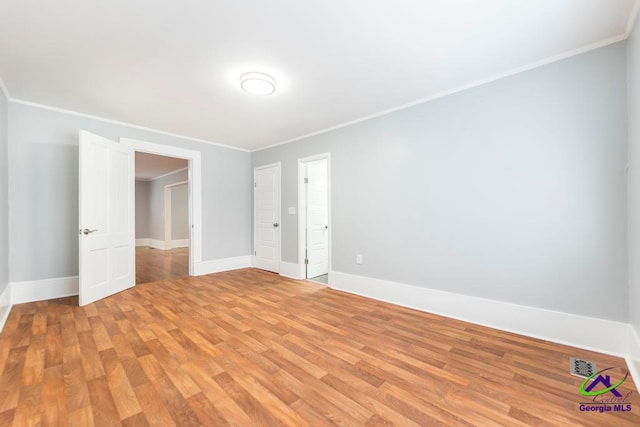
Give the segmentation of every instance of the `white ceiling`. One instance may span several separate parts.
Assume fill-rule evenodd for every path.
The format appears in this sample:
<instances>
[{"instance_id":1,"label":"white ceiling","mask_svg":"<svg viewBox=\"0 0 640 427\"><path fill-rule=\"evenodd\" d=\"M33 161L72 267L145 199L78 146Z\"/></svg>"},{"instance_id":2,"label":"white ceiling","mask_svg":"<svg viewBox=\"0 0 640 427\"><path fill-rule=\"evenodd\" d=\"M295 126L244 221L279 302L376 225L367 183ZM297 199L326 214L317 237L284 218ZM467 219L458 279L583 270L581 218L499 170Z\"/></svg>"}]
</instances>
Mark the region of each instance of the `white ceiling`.
<instances>
[{"instance_id":1,"label":"white ceiling","mask_svg":"<svg viewBox=\"0 0 640 427\"><path fill-rule=\"evenodd\" d=\"M135 174L136 180L149 180L163 176L180 170L188 167L188 160L174 158L163 156L144 153L140 152L135 152Z\"/></svg>"},{"instance_id":2,"label":"white ceiling","mask_svg":"<svg viewBox=\"0 0 640 427\"><path fill-rule=\"evenodd\" d=\"M583 48L626 38L635 0L344 0L338 1L226 0L112 0L108 1L74 0L0 0L0 73L12 99L38 103L251 150L317 132L424 99ZM243 72L256 70L271 73L279 83L276 93L269 97L255 97L239 90L239 77Z\"/></svg>"}]
</instances>

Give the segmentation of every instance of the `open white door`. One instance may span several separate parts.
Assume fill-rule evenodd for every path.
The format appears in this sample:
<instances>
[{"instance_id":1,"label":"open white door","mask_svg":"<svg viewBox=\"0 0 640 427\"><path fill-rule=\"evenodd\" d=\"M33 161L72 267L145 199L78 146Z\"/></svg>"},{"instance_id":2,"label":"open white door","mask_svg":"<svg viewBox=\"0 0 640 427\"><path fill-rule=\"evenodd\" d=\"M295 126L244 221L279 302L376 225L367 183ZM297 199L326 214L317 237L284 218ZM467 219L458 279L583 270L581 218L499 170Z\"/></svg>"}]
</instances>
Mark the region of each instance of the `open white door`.
<instances>
[{"instance_id":1,"label":"open white door","mask_svg":"<svg viewBox=\"0 0 640 427\"><path fill-rule=\"evenodd\" d=\"M131 149L118 143L80 130L79 153L79 303L82 306L129 288L135 285L135 228L134 205L134 157Z\"/></svg>"},{"instance_id":2,"label":"open white door","mask_svg":"<svg viewBox=\"0 0 640 427\"><path fill-rule=\"evenodd\" d=\"M313 278L328 273L328 184L327 159L323 159L307 163L307 169L306 182L307 208L306 212L307 216L307 278Z\"/></svg>"},{"instance_id":3,"label":"open white door","mask_svg":"<svg viewBox=\"0 0 640 427\"><path fill-rule=\"evenodd\" d=\"M254 181L255 225L255 267L278 273L280 268L280 233L279 229L280 215L280 164L255 169L254 173L255 183Z\"/></svg>"}]
</instances>

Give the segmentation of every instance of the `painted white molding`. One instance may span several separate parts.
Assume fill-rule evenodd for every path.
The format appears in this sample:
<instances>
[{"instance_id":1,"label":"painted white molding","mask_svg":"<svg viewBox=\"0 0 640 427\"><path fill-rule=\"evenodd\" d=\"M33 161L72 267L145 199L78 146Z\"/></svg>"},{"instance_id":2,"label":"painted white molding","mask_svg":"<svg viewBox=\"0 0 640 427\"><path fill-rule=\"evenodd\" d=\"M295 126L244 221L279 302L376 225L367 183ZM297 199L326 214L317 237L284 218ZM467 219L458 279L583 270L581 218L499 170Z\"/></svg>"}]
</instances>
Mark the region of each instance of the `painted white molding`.
<instances>
[{"instance_id":1,"label":"painted white molding","mask_svg":"<svg viewBox=\"0 0 640 427\"><path fill-rule=\"evenodd\" d=\"M585 46L547 58L522 66L457 87L440 92L430 96L388 109L333 126L286 140L263 147L252 150L252 152L256 152L295 142L346 127L395 112L470 89L546 65L616 43L627 39L628 34L622 34Z\"/></svg>"},{"instance_id":2,"label":"painted white molding","mask_svg":"<svg viewBox=\"0 0 640 427\"><path fill-rule=\"evenodd\" d=\"M194 276L198 276L227 271L251 267L252 262L250 254L246 256L242 256L215 260L204 261L196 263Z\"/></svg>"},{"instance_id":3,"label":"painted white molding","mask_svg":"<svg viewBox=\"0 0 640 427\"><path fill-rule=\"evenodd\" d=\"M626 360L629 370L635 383L637 388L640 390L640 336L633 326L629 324L628 333L628 354Z\"/></svg>"},{"instance_id":4,"label":"painted white molding","mask_svg":"<svg viewBox=\"0 0 640 427\"><path fill-rule=\"evenodd\" d=\"M189 247L190 245L190 239L174 239L176 240L171 240L170 244L170 248L172 249L177 248Z\"/></svg>"},{"instance_id":5,"label":"painted white molding","mask_svg":"<svg viewBox=\"0 0 640 427\"><path fill-rule=\"evenodd\" d=\"M11 298L11 286L8 284L5 288L2 294L0 294L0 332L1 332L7 320L10 313L12 307Z\"/></svg>"},{"instance_id":6,"label":"painted white molding","mask_svg":"<svg viewBox=\"0 0 640 427\"><path fill-rule=\"evenodd\" d=\"M125 122L79 112L24 100L8 97L10 102L18 104L51 111L99 121L107 123L114 124L140 130L151 132L156 134L174 137L190 141L198 142L221 147L233 150L245 152L250 152L250 150L220 143L169 132Z\"/></svg>"},{"instance_id":7,"label":"painted white molding","mask_svg":"<svg viewBox=\"0 0 640 427\"><path fill-rule=\"evenodd\" d=\"M39 301L78 295L79 285L79 280L77 275L72 277L68 277L10 283L11 291L11 304L17 304Z\"/></svg>"},{"instance_id":8,"label":"painted white molding","mask_svg":"<svg viewBox=\"0 0 640 427\"><path fill-rule=\"evenodd\" d=\"M157 180L171 175L176 174L183 171L188 170L188 167L184 167L164 174L152 178L144 179L137 179L135 180L149 182Z\"/></svg>"},{"instance_id":9,"label":"painted white molding","mask_svg":"<svg viewBox=\"0 0 640 427\"><path fill-rule=\"evenodd\" d=\"M307 226L307 200L306 189L304 181L305 177L305 168L307 163L312 161L326 159L327 161L327 205L328 213L327 217L328 227L328 271L330 272L332 268L332 219L331 214L332 210L331 173L331 157L330 152L323 153L298 159L298 189L297 193L298 197L298 206L297 210L298 220L298 260L304 260L306 253L306 235L305 231ZM306 279L306 270L304 261L299 264L297 275L302 279Z\"/></svg>"},{"instance_id":10,"label":"painted white molding","mask_svg":"<svg viewBox=\"0 0 640 427\"><path fill-rule=\"evenodd\" d=\"M298 263L292 263L280 261L280 275L291 279L300 280L304 279L304 275L300 275L300 268Z\"/></svg>"},{"instance_id":11,"label":"painted white molding","mask_svg":"<svg viewBox=\"0 0 640 427\"><path fill-rule=\"evenodd\" d=\"M120 138L120 143L129 146L132 150L142 152L186 159L189 161L188 174L188 180L190 183L188 189L190 234L189 267L189 275L195 275L196 264L202 261L202 171L201 152L172 146L125 138ZM167 247L165 242L162 247Z\"/></svg>"},{"instance_id":12,"label":"painted white molding","mask_svg":"<svg viewBox=\"0 0 640 427\"><path fill-rule=\"evenodd\" d=\"M168 246L165 241L155 239L145 238L140 238L136 240L136 247L150 247L156 249L166 250L170 249L188 247L190 246L190 239L178 239L170 241Z\"/></svg>"},{"instance_id":13,"label":"painted white molding","mask_svg":"<svg viewBox=\"0 0 640 427\"><path fill-rule=\"evenodd\" d=\"M166 250L171 248L167 247L166 242L163 240L153 239L149 238L148 240L147 238L147 246L152 248L155 249Z\"/></svg>"},{"instance_id":14,"label":"painted white molding","mask_svg":"<svg viewBox=\"0 0 640 427\"><path fill-rule=\"evenodd\" d=\"M628 354L628 332L629 324L510 303L453 293L339 272L330 271L331 288L419 310L519 334L598 352L624 357Z\"/></svg>"}]
</instances>

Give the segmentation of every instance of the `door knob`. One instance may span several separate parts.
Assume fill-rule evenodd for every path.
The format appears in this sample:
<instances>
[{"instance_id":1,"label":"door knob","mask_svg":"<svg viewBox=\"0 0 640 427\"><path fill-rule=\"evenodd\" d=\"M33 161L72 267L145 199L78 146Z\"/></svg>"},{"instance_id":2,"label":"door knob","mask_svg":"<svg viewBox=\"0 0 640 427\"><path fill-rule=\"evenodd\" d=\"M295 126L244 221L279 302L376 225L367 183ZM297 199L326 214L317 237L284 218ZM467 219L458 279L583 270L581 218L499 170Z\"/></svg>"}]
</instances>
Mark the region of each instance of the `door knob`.
<instances>
[{"instance_id":1,"label":"door knob","mask_svg":"<svg viewBox=\"0 0 640 427\"><path fill-rule=\"evenodd\" d=\"M273 227L276 228L280 225L276 222L276 223L273 224Z\"/></svg>"},{"instance_id":2,"label":"door knob","mask_svg":"<svg viewBox=\"0 0 640 427\"><path fill-rule=\"evenodd\" d=\"M95 232L99 230L95 229L91 230L85 228L83 231L83 234L87 235Z\"/></svg>"}]
</instances>

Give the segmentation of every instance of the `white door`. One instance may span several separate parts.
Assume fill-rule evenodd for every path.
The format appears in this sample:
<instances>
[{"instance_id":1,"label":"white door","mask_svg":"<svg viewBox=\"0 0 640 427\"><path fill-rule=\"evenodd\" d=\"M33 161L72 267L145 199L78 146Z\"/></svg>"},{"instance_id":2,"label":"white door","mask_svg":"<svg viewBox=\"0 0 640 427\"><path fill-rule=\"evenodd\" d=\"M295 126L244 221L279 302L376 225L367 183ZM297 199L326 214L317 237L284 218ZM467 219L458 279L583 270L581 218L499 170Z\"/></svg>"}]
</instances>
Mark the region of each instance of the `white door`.
<instances>
[{"instance_id":1,"label":"white door","mask_svg":"<svg viewBox=\"0 0 640 427\"><path fill-rule=\"evenodd\" d=\"M79 154L79 302L82 306L129 288L135 285L135 241L134 198L134 159L132 150L115 142L80 130Z\"/></svg>"},{"instance_id":2,"label":"white door","mask_svg":"<svg viewBox=\"0 0 640 427\"><path fill-rule=\"evenodd\" d=\"M261 168L254 170L255 232L255 267L274 272L279 273L280 261L280 165Z\"/></svg>"},{"instance_id":3,"label":"white door","mask_svg":"<svg viewBox=\"0 0 640 427\"><path fill-rule=\"evenodd\" d=\"M328 189L327 160L323 159L307 163L306 186L307 207L306 211L307 221L307 278L311 278L326 274L328 273Z\"/></svg>"}]
</instances>

